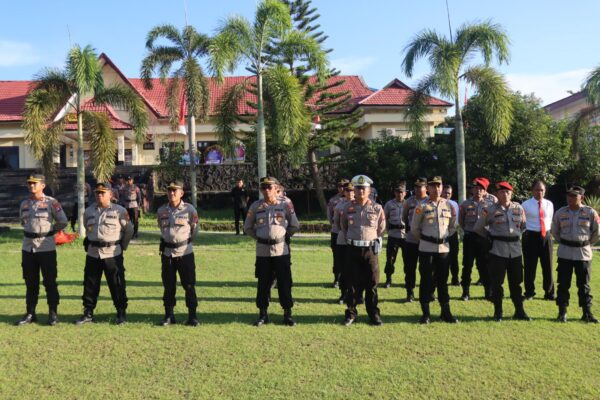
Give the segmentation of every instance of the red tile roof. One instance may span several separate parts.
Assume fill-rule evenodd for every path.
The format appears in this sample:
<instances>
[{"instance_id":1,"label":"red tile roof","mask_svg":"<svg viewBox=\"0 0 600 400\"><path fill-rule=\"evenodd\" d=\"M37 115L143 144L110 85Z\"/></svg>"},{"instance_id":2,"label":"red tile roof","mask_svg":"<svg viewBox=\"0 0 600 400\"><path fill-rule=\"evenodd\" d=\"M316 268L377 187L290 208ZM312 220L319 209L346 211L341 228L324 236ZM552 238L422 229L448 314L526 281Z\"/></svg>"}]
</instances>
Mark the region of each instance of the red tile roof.
<instances>
[{"instance_id":1,"label":"red tile roof","mask_svg":"<svg viewBox=\"0 0 600 400\"><path fill-rule=\"evenodd\" d=\"M562 107L564 107L570 104L578 101L587 97L587 91L583 90L549 104L543 107L549 112L551 112Z\"/></svg>"},{"instance_id":2,"label":"red tile roof","mask_svg":"<svg viewBox=\"0 0 600 400\"><path fill-rule=\"evenodd\" d=\"M409 104L410 95L414 92L408 86L396 78L383 88L373 93L369 96L361 100L358 104L364 106L405 106ZM433 106L439 106L450 107L452 104L440 99L433 97L429 97L428 105Z\"/></svg>"},{"instance_id":3,"label":"red tile roof","mask_svg":"<svg viewBox=\"0 0 600 400\"><path fill-rule=\"evenodd\" d=\"M0 81L0 121L21 121L26 97L30 89L32 81Z\"/></svg>"},{"instance_id":4,"label":"red tile roof","mask_svg":"<svg viewBox=\"0 0 600 400\"><path fill-rule=\"evenodd\" d=\"M107 114L112 130L132 130L133 126L119 118L111 106L102 104L103 105L98 105L94 103L93 99L86 102L81 109L88 111L99 112ZM76 122L74 123L67 123L64 130L71 131L77 130L77 126ZM69 114L74 115L74 112Z\"/></svg>"}]
</instances>

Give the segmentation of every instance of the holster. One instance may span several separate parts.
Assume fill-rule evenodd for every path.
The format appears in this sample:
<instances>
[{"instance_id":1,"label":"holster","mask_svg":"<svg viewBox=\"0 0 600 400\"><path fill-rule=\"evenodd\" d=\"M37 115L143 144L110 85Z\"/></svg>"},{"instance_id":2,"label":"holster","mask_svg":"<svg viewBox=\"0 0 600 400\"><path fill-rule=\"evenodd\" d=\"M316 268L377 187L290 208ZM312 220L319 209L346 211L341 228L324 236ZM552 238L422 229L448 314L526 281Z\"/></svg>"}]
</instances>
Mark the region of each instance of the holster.
<instances>
[{"instance_id":1,"label":"holster","mask_svg":"<svg viewBox=\"0 0 600 400\"><path fill-rule=\"evenodd\" d=\"M87 253L89 245L89 241L87 237L85 238L84 238L83 242L83 246L86 253Z\"/></svg>"}]
</instances>

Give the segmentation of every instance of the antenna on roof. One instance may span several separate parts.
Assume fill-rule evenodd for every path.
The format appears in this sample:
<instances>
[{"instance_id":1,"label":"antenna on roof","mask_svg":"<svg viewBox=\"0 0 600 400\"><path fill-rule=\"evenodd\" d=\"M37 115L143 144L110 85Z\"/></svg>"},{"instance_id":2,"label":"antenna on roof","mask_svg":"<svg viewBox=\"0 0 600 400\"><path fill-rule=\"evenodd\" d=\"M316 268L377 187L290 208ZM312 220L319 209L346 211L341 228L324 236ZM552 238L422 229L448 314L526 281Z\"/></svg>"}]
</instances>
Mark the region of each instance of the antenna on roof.
<instances>
[{"instance_id":1,"label":"antenna on roof","mask_svg":"<svg viewBox=\"0 0 600 400\"><path fill-rule=\"evenodd\" d=\"M187 7L187 0L183 0L184 6L185 25L187 28L188 24Z\"/></svg>"}]
</instances>

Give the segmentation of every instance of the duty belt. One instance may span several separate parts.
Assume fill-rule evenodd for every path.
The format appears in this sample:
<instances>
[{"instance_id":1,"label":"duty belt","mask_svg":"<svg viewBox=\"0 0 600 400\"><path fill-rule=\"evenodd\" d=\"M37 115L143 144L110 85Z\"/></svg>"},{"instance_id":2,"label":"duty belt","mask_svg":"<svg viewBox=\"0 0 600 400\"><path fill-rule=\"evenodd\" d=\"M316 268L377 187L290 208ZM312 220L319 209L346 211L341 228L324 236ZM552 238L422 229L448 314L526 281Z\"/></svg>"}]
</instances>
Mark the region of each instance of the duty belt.
<instances>
[{"instance_id":1,"label":"duty belt","mask_svg":"<svg viewBox=\"0 0 600 400\"><path fill-rule=\"evenodd\" d=\"M269 239L257 238L257 242L262 244L269 245L274 245L285 241L285 237L280 237L282 238L274 239Z\"/></svg>"},{"instance_id":2,"label":"duty belt","mask_svg":"<svg viewBox=\"0 0 600 400\"><path fill-rule=\"evenodd\" d=\"M376 242L377 241L373 241L357 240L347 239L346 241L348 245L351 245L357 247L368 247L373 246Z\"/></svg>"},{"instance_id":3,"label":"duty belt","mask_svg":"<svg viewBox=\"0 0 600 400\"><path fill-rule=\"evenodd\" d=\"M491 239L494 240L506 242L518 242L520 238L518 237L520 236L498 236L490 235Z\"/></svg>"},{"instance_id":4,"label":"duty belt","mask_svg":"<svg viewBox=\"0 0 600 400\"><path fill-rule=\"evenodd\" d=\"M184 245L186 245L192 242L192 238L188 238L187 240L179 242L175 242L171 243L172 242L166 242L161 239L161 240L166 248L178 248Z\"/></svg>"},{"instance_id":5,"label":"duty belt","mask_svg":"<svg viewBox=\"0 0 600 400\"><path fill-rule=\"evenodd\" d=\"M590 245L590 241L589 240L581 241L572 241L564 239L561 238L560 241L561 244L571 247L575 247L580 248Z\"/></svg>"},{"instance_id":6,"label":"duty belt","mask_svg":"<svg viewBox=\"0 0 600 400\"><path fill-rule=\"evenodd\" d=\"M421 235L420 238L421 239L428 242L436 244L444 244L448 242L448 238L447 237L443 238L437 238L425 235Z\"/></svg>"},{"instance_id":7,"label":"duty belt","mask_svg":"<svg viewBox=\"0 0 600 400\"><path fill-rule=\"evenodd\" d=\"M388 224L388 228L391 229L404 229L404 225L396 224L390 224L392 223Z\"/></svg>"},{"instance_id":8,"label":"duty belt","mask_svg":"<svg viewBox=\"0 0 600 400\"><path fill-rule=\"evenodd\" d=\"M92 246L98 248L102 248L111 247L113 246L121 243L120 241L106 242L90 240L87 242Z\"/></svg>"},{"instance_id":9,"label":"duty belt","mask_svg":"<svg viewBox=\"0 0 600 400\"><path fill-rule=\"evenodd\" d=\"M46 233L36 233L24 231L23 233L25 237L30 238L41 238L45 237L52 236L56 233L54 232L56 231L52 230Z\"/></svg>"}]
</instances>

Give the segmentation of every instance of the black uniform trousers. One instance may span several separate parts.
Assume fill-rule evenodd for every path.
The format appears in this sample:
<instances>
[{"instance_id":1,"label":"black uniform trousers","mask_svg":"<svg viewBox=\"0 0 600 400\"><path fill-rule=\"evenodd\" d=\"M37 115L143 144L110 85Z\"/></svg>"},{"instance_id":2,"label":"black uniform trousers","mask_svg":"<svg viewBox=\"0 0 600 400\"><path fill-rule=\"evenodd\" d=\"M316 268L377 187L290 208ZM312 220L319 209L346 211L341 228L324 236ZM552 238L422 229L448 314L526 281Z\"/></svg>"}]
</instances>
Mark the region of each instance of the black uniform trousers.
<instances>
[{"instance_id":1,"label":"black uniform trousers","mask_svg":"<svg viewBox=\"0 0 600 400\"><path fill-rule=\"evenodd\" d=\"M411 242L405 241L404 246L402 250L402 255L404 267L405 282L405 286L407 290L413 290L416 285L416 275L417 265L419 257L419 245Z\"/></svg>"},{"instance_id":2,"label":"black uniform trousers","mask_svg":"<svg viewBox=\"0 0 600 400\"><path fill-rule=\"evenodd\" d=\"M523 268L521 256L512 258L502 257L489 253L488 260L488 267L492 300L494 304L501 303L504 295L503 283L507 275L511 301L516 305L523 304L521 283L523 282Z\"/></svg>"},{"instance_id":3,"label":"black uniform trousers","mask_svg":"<svg viewBox=\"0 0 600 400\"><path fill-rule=\"evenodd\" d=\"M524 288L526 297L533 297L535 294L535 282L538 259L541 265L543 281L543 289L546 295L553 295L555 290L554 285L552 265L553 241L549 231L543 239L540 232L530 231L526 231L522 238L522 243L524 267Z\"/></svg>"},{"instance_id":4,"label":"black uniform trousers","mask_svg":"<svg viewBox=\"0 0 600 400\"><path fill-rule=\"evenodd\" d=\"M84 308L92 310L96 307L97 301L100 291L102 275L104 272L114 305L117 310L126 310L128 301L126 293L125 270L123 263L123 254L117 256L103 259L86 256L86 260L84 272L84 292L82 297Z\"/></svg>"},{"instance_id":5,"label":"black uniform trousers","mask_svg":"<svg viewBox=\"0 0 600 400\"><path fill-rule=\"evenodd\" d=\"M180 281L185 293L186 306L190 309L197 309L198 302L195 288L196 280L195 261L194 252L180 257L168 257L164 255L161 256L161 263L162 267L161 276L164 289L163 302L165 309L173 309L176 304L176 292L177 274L179 274Z\"/></svg>"},{"instance_id":6,"label":"black uniform trousers","mask_svg":"<svg viewBox=\"0 0 600 400\"><path fill-rule=\"evenodd\" d=\"M459 279L459 266L458 259L459 245L458 232L448 238L449 251L450 263L450 273L452 277L452 281L457 282Z\"/></svg>"},{"instance_id":7,"label":"black uniform trousers","mask_svg":"<svg viewBox=\"0 0 600 400\"><path fill-rule=\"evenodd\" d=\"M338 233L331 232L330 239L330 246L332 250L333 258L333 267L332 271L334 276L335 281L339 281L342 266L341 265L342 261L339 254L337 250L338 245L337 244Z\"/></svg>"},{"instance_id":8,"label":"black uniform trousers","mask_svg":"<svg viewBox=\"0 0 600 400\"><path fill-rule=\"evenodd\" d=\"M256 257L255 269L258 280L256 302L256 306L260 309L266 309L269 307L270 291L274 275L277 280L277 287L280 305L284 309L291 309L293 306L293 300L291 290L292 285L291 264L291 259L290 254L286 255L269 257Z\"/></svg>"},{"instance_id":9,"label":"black uniform trousers","mask_svg":"<svg viewBox=\"0 0 600 400\"><path fill-rule=\"evenodd\" d=\"M394 274L395 270L395 264L397 256L399 250L404 248L405 239L401 238L392 237L388 236L386 247L386 264L384 270L385 276L390 276Z\"/></svg>"},{"instance_id":10,"label":"black uniform trousers","mask_svg":"<svg viewBox=\"0 0 600 400\"><path fill-rule=\"evenodd\" d=\"M126 209L128 213L130 219L133 224L134 228L134 232L133 235L137 237L139 221L139 207L134 207L136 208L128 208Z\"/></svg>"},{"instance_id":11,"label":"black uniform trousers","mask_svg":"<svg viewBox=\"0 0 600 400\"><path fill-rule=\"evenodd\" d=\"M480 280L485 287L489 287L488 278L487 258L489 249L489 245L485 238L473 232L465 231L463 241L463 261L462 259L463 268L461 278L461 284L464 289L469 289L471 282L471 275L474 262L479 273Z\"/></svg>"},{"instance_id":12,"label":"black uniform trousers","mask_svg":"<svg viewBox=\"0 0 600 400\"><path fill-rule=\"evenodd\" d=\"M347 257L346 253L347 245L343 245L335 244L333 248L334 266L334 274L339 285L340 292L342 297L345 296L347 288L347 273L345 272L347 269L345 266L347 262Z\"/></svg>"},{"instance_id":13,"label":"black uniform trousers","mask_svg":"<svg viewBox=\"0 0 600 400\"><path fill-rule=\"evenodd\" d=\"M447 283L449 272L449 253L419 252L419 268L420 276L419 299L420 303L425 304L431 302L434 291L437 288L439 304L445 304L449 303L448 283Z\"/></svg>"},{"instance_id":14,"label":"black uniform trousers","mask_svg":"<svg viewBox=\"0 0 600 400\"><path fill-rule=\"evenodd\" d=\"M557 305L562 306L568 306L570 297L569 289L570 289L573 272L575 272L579 303L579 307L591 307L592 301L590 282L591 274L591 261L580 261L558 258L557 277L558 286L557 295Z\"/></svg>"},{"instance_id":15,"label":"black uniform trousers","mask_svg":"<svg viewBox=\"0 0 600 400\"><path fill-rule=\"evenodd\" d=\"M23 277L26 287L26 305L28 313L34 313L38 302L40 278L40 271L43 278L43 284L46 290L47 302L51 309L55 309L59 303L59 294L57 284L57 253L55 251L33 252L22 251L22 267Z\"/></svg>"},{"instance_id":16,"label":"black uniform trousers","mask_svg":"<svg viewBox=\"0 0 600 400\"><path fill-rule=\"evenodd\" d=\"M373 247L358 247L349 245L346 249L347 261L346 260L347 295L345 300L347 305L346 318L356 318L357 314L357 303L363 289L365 291L365 304L368 315L371 319L379 315L377 285L379 281L379 272L378 257L373 251Z\"/></svg>"},{"instance_id":17,"label":"black uniform trousers","mask_svg":"<svg viewBox=\"0 0 600 400\"><path fill-rule=\"evenodd\" d=\"M234 206L234 212L235 224L236 234L240 234L240 219L242 222L242 226L245 222L245 221L247 214L247 207L240 207Z\"/></svg>"}]
</instances>

